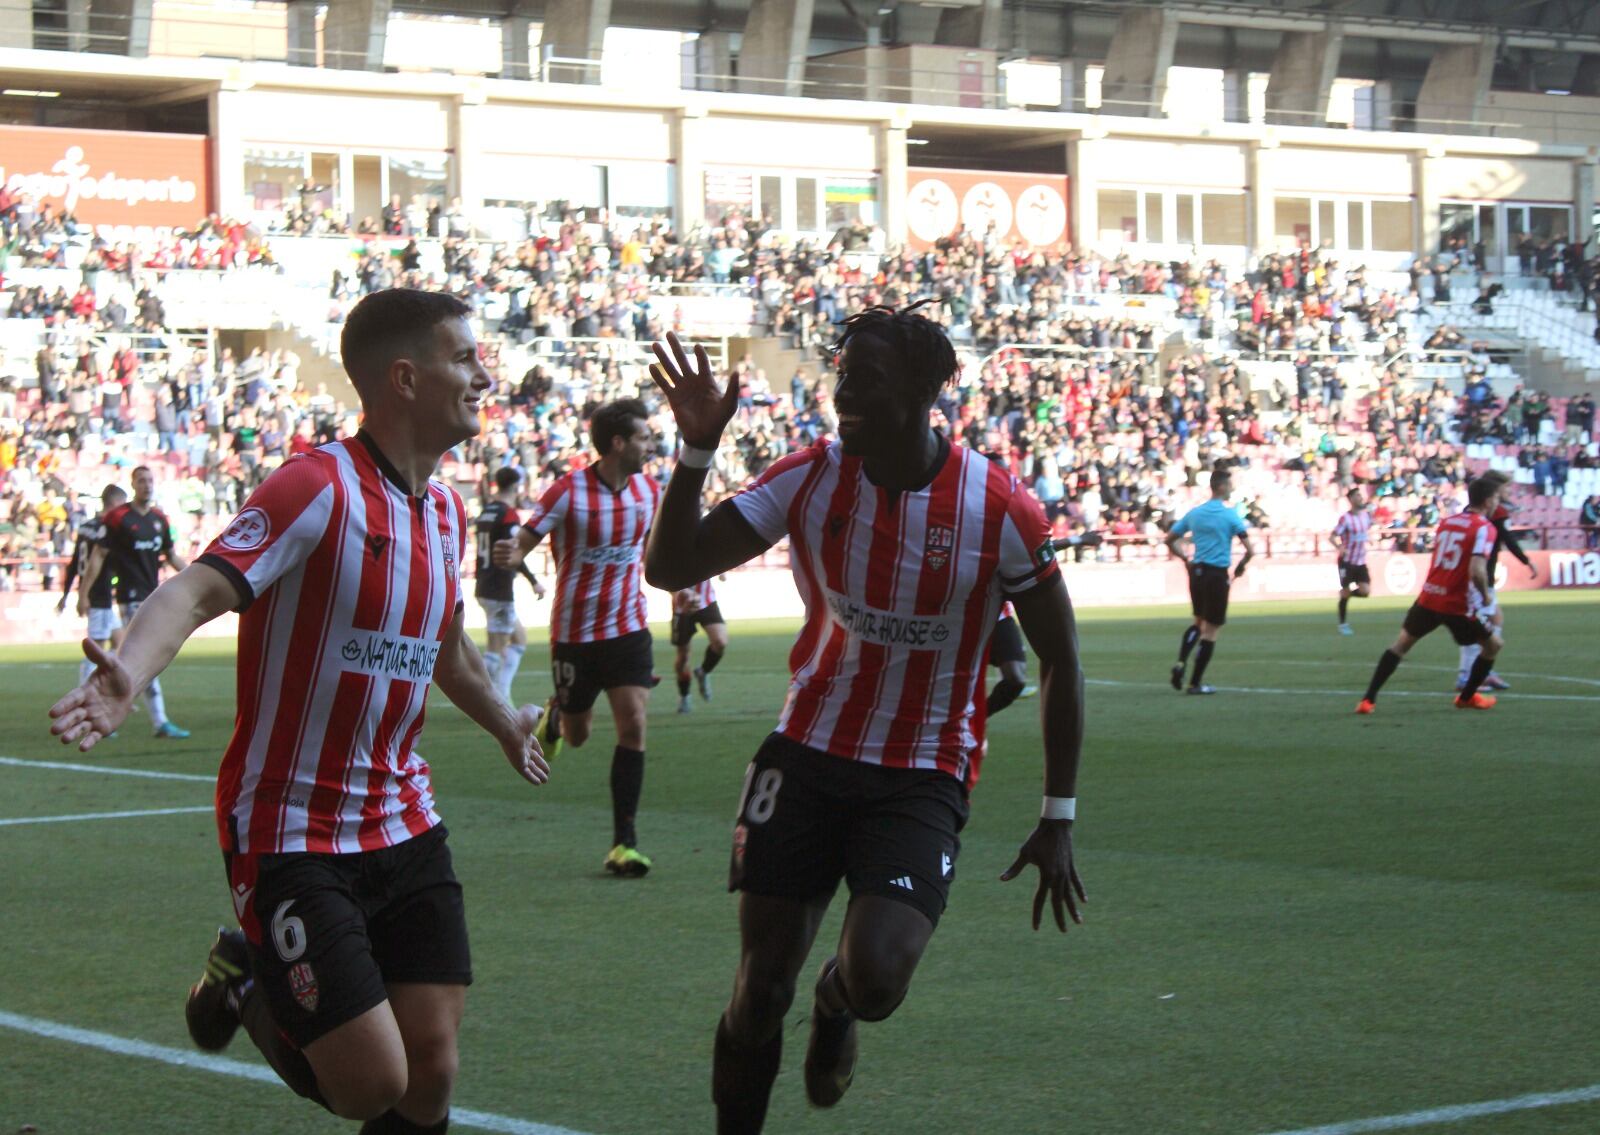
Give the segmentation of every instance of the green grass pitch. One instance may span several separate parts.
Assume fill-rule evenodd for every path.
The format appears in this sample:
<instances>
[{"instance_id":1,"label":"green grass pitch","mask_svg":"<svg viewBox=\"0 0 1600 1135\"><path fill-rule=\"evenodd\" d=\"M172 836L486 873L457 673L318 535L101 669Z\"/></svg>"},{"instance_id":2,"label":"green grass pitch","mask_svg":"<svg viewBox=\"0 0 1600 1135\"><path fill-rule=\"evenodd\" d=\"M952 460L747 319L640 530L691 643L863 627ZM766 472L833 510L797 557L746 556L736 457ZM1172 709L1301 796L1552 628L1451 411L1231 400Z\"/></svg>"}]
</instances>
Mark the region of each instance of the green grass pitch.
<instances>
[{"instance_id":1,"label":"green grass pitch","mask_svg":"<svg viewBox=\"0 0 1600 1135\"><path fill-rule=\"evenodd\" d=\"M1352 606L1355 638L1335 635L1332 603L1243 606L1225 630L1208 678L1225 691L1209 700L1176 696L1165 683L1185 615L1175 609L1084 613L1080 625L1090 710L1075 841L1090 898L1085 924L1065 936L1028 927L1032 881L997 882L1037 816L1041 772L1036 701L1023 701L996 719L950 906L901 1011L864 1031L856 1085L835 1112L809 1112L800 1079L811 976L837 934L844 897L836 899L791 1014L769 1132L1216 1134L1247 1135L1600 1083L1600 864L1594 819L1600 785L1600 602L1595 597L1510 595L1504 670L1516 687L1487 715L1450 708L1456 649L1441 632L1417 647L1369 719L1351 713L1375 661L1399 625L1401 606L1377 601ZM645 881L615 881L600 870L609 839L609 721L537 791L511 775L495 747L437 694L423 740L467 896L477 975L463 1032L457 1105L603 1135L710 1132L710 1040L736 961L736 901L724 891L731 824L745 764L777 716L793 626L738 623L711 702L680 718L661 627L640 843L657 864ZM186 1048L180 1001L230 905L209 814L0 827L0 1011ZM280 1088L93 1050L0 1027L0 1133L33 1123L41 1134L352 1132ZM169 712L195 735L184 743L152 741L142 718L86 758L49 740L44 709L75 680L75 656L63 647L0 652L0 756L212 774L233 719L231 643L191 645L165 678ZM208 785L0 766L0 819L208 804ZM1600 1102L1431 1126L1470 1135L1600 1130ZM550 684L537 643L517 683L521 700L543 700ZM242 1033L227 1055L258 1060Z\"/></svg>"}]
</instances>

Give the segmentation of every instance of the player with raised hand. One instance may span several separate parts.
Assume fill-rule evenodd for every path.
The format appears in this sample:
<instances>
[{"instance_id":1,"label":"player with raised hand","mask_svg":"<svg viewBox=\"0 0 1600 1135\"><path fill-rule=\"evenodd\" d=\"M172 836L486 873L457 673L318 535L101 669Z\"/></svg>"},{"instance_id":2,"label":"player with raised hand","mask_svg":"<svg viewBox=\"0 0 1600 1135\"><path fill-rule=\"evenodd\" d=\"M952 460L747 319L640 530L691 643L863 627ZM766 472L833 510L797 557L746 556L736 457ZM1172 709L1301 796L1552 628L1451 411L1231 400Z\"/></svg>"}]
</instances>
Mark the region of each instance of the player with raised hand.
<instances>
[{"instance_id":1,"label":"player with raised hand","mask_svg":"<svg viewBox=\"0 0 1600 1135\"><path fill-rule=\"evenodd\" d=\"M1396 641L1382 655L1356 712L1363 715L1373 714L1379 692L1415 643L1442 625L1447 628L1459 646L1477 645L1482 647L1453 703L1459 709L1490 709L1497 699L1478 692L1503 645L1486 610L1486 599L1491 595L1488 561L1495 539L1495 526L1489 518L1496 509L1505 482L1485 474L1468 484L1468 509L1443 520L1437 529L1433 557L1419 597L1408 611Z\"/></svg>"},{"instance_id":2,"label":"player with raised hand","mask_svg":"<svg viewBox=\"0 0 1600 1135\"><path fill-rule=\"evenodd\" d=\"M51 707L52 734L86 752L127 718L134 696L168 665L194 630L230 609L240 609L236 725L217 778L217 822L233 903L244 932L222 931L184 1008L191 1037L201 1049L222 1049L241 1024L288 1086L342 1117L364 1121L363 1135L437 1135L446 1131L470 961L462 897L432 792L429 767L415 751L431 684L494 738L517 775L537 786L549 773L535 737L538 709L512 707L498 694L465 630L459 563L469 532L462 498L431 475L443 453L479 432L478 403L489 386L463 303L448 295L397 289L372 293L352 310L342 331L342 357L363 406L364 426L356 436L292 458L271 474L203 555L145 598L116 657L86 641L94 675Z\"/></svg>"},{"instance_id":3,"label":"player with raised hand","mask_svg":"<svg viewBox=\"0 0 1600 1135\"><path fill-rule=\"evenodd\" d=\"M736 382L720 389L701 348L692 363L675 336L657 348L653 376L671 404L683 444L649 543L645 572L652 585L676 591L753 559L787 534L793 574L808 613L791 657L792 679L778 724L749 765L735 830L729 890L740 890L741 955L733 993L715 1032L713 1090L719 1135L760 1131L781 1057L783 1019L822 918L841 878L851 893L842 933L816 983L804 1077L809 1101L822 1108L838 1103L854 1076L858 1021L882 1021L899 1006L946 902L984 746L985 719L975 703L996 615L1008 595L1040 660L1044 751L1043 815L1002 879L1013 879L1032 863L1040 872L1032 910L1036 929L1048 900L1063 932L1084 896L1072 854L1075 784L1083 734L1083 687L1073 614L1041 507L1010 473L932 430L929 411L958 364L941 327L914 311L878 307L851 317L836 344L838 439L780 459L742 492L701 516L703 478L737 403Z\"/></svg>"}]
</instances>

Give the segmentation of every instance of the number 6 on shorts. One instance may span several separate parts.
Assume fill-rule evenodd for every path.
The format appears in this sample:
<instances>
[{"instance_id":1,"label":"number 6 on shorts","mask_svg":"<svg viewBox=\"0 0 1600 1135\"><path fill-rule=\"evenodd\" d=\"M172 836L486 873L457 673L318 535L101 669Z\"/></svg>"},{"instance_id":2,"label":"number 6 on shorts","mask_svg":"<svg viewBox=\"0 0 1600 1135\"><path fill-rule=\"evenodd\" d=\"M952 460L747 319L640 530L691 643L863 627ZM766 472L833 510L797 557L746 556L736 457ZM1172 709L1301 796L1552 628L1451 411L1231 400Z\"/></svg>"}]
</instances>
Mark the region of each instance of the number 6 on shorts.
<instances>
[{"instance_id":1,"label":"number 6 on shorts","mask_svg":"<svg viewBox=\"0 0 1600 1135\"><path fill-rule=\"evenodd\" d=\"M304 954L307 944L304 923L300 918L288 916L289 909L295 900L288 900L279 904L272 919L270 928L274 944L279 957L286 963L293 962Z\"/></svg>"}]
</instances>

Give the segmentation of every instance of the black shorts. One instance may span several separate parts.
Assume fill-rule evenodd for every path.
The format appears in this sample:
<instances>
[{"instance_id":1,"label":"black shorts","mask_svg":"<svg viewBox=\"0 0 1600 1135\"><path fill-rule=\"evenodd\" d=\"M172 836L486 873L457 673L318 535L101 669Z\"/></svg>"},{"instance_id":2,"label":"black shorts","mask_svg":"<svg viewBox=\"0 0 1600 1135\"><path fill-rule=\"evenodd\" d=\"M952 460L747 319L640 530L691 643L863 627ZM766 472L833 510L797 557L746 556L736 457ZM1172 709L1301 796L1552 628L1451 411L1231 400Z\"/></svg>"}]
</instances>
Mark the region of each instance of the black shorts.
<instances>
[{"instance_id":1,"label":"black shorts","mask_svg":"<svg viewBox=\"0 0 1600 1135\"><path fill-rule=\"evenodd\" d=\"M1421 639L1443 625L1449 630L1455 642L1460 646L1478 645L1488 641L1492 634L1491 627L1471 616L1439 612L1415 602L1407 612L1403 624L1404 631L1416 639Z\"/></svg>"},{"instance_id":2,"label":"black shorts","mask_svg":"<svg viewBox=\"0 0 1600 1135\"><path fill-rule=\"evenodd\" d=\"M1338 563L1339 580L1341 588L1346 588L1353 584L1370 584L1370 573L1367 564L1354 565L1340 559Z\"/></svg>"},{"instance_id":3,"label":"black shorts","mask_svg":"<svg viewBox=\"0 0 1600 1135\"><path fill-rule=\"evenodd\" d=\"M670 640L672 646L687 645L693 638L700 627L707 627L725 622L718 603L714 602L697 611L675 614L672 621Z\"/></svg>"},{"instance_id":4,"label":"black shorts","mask_svg":"<svg viewBox=\"0 0 1600 1135\"><path fill-rule=\"evenodd\" d=\"M1007 663L1026 662L1026 654L1022 635L1016 621L1009 617L1003 617L998 621L990 641L989 665L1000 666Z\"/></svg>"},{"instance_id":5,"label":"black shorts","mask_svg":"<svg viewBox=\"0 0 1600 1135\"><path fill-rule=\"evenodd\" d=\"M649 630L645 629L615 638L585 643L552 643L552 673L558 704L563 712L578 714L589 712L602 691L625 686L651 687L654 672L653 641Z\"/></svg>"},{"instance_id":6,"label":"black shorts","mask_svg":"<svg viewBox=\"0 0 1600 1135\"><path fill-rule=\"evenodd\" d=\"M1204 564L1191 564L1189 571L1189 585L1193 615L1215 626L1222 626L1226 622L1230 585L1230 573L1228 568Z\"/></svg>"},{"instance_id":7,"label":"black shorts","mask_svg":"<svg viewBox=\"0 0 1600 1135\"><path fill-rule=\"evenodd\" d=\"M288 853L224 856L235 897L244 886L255 890L240 918L250 942L254 978L267 997L275 1023L298 1046L302 1048L386 1000L388 983L471 984L471 964L462 890L454 875L444 826L438 825L424 834L384 849L348 854Z\"/></svg>"},{"instance_id":8,"label":"black shorts","mask_svg":"<svg viewBox=\"0 0 1600 1135\"><path fill-rule=\"evenodd\" d=\"M775 733L766 739L748 769L734 836L728 889L809 902L830 899L842 877L853 895L870 894L908 903L937 924L947 902L968 810L966 787L952 775L936 770L890 768L832 756Z\"/></svg>"}]
</instances>

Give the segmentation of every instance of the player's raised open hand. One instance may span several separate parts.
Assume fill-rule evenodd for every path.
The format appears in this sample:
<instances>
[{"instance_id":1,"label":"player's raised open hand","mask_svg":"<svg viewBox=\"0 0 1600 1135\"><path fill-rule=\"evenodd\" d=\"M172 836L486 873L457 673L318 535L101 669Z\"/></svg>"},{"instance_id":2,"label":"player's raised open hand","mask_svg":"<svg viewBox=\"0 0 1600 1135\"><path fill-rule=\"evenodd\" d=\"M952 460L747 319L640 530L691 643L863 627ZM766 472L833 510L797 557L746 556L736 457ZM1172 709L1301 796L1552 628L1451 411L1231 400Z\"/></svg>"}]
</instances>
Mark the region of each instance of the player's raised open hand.
<instances>
[{"instance_id":1,"label":"player's raised open hand","mask_svg":"<svg viewBox=\"0 0 1600 1135\"><path fill-rule=\"evenodd\" d=\"M541 707L525 704L516 710L514 716L515 727L500 738L503 750L513 769L528 782L537 786L547 782L550 772L536 734L542 715Z\"/></svg>"},{"instance_id":2,"label":"player's raised open hand","mask_svg":"<svg viewBox=\"0 0 1600 1135\"><path fill-rule=\"evenodd\" d=\"M699 449L716 450L724 429L733 416L738 401L738 383L731 375L725 388L719 390L704 346L695 345L693 365L677 336L669 331L665 347L659 343L652 345L658 361L650 367L652 378L668 400L684 443Z\"/></svg>"},{"instance_id":3,"label":"player's raised open hand","mask_svg":"<svg viewBox=\"0 0 1600 1135\"><path fill-rule=\"evenodd\" d=\"M1000 877L1003 882L1016 878L1029 863L1039 868L1040 877L1033 904L1033 926L1036 931L1040 928L1045 900L1049 896L1059 930L1066 932L1068 914L1073 922L1083 923L1077 904L1086 901L1086 894L1074 864L1071 834L1072 824L1071 820L1052 820L1042 819L1023 845L1016 860Z\"/></svg>"},{"instance_id":4,"label":"player's raised open hand","mask_svg":"<svg viewBox=\"0 0 1600 1135\"><path fill-rule=\"evenodd\" d=\"M96 668L86 682L72 690L50 708L51 731L63 744L76 743L80 751L86 752L121 725L131 710L135 692L130 677L120 661L91 640L85 639L82 644L85 654Z\"/></svg>"}]
</instances>

